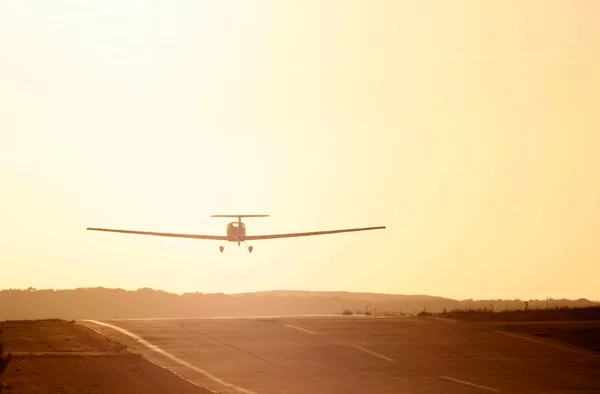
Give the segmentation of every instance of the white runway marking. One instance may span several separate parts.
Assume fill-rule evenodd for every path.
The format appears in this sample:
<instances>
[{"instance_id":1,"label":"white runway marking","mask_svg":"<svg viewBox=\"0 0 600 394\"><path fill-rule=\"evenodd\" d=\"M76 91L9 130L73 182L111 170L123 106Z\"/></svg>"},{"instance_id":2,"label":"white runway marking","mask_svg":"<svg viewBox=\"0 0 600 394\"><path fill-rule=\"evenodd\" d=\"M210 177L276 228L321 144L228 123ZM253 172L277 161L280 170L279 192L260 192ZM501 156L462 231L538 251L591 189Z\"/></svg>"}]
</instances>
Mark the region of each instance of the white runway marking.
<instances>
[{"instance_id":1,"label":"white runway marking","mask_svg":"<svg viewBox=\"0 0 600 394\"><path fill-rule=\"evenodd\" d=\"M458 323L458 321L453 319L448 318L436 317L429 317L429 319L437 320L447 322Z\"/></svg>"},{"instance_id":2,"label":"white runway marking","mask_svg":"<svg viewBox=\"0 0 600 394\"><path fill-rule=\"evenodd\" d=\"M251 391L234 385L224 381L206 371L191 364L175 356L152 344L140 337L120 327L105 323L93 320L83 320L85 321L111 328L128 336L136 340L140 343L152 350L194 371L198 372L208 378L221 385L245 394L257 394Z\"/></svg>"},{"instance_id":3,"label":"white runway marking","mask_svg":"<svg viewBox=\"0 0 600 394\"><path fill-rule=\"evenodd\" d=\"M446 380L465 385L490 391L495 392L500 392L500 390L483 386L468 382L453 378L445 376L440 376L440 379Z\"/></svg>"},{"instance_id":4,"label":"white runway marking","mask_svg":"<svg viewBox=\"0 0 600 394\"><path fill-rule=\"evenodd\" d=\"M152 360L148 358L145 358L146 360L160 368L166 369L183 380L184 380L195 386L196 386L204 390L206 390L212 393L219 394L218 392L210 389L206 387L200 385L188 379L187 379L171 369L163 365L161 365ZM106 335L102 332L92 327L87 327L102 336ZM140 354L135 352L130 349L131 348L126 348L126 349L129 354L135 354L142 355ZM95 321L92 322L96 323Z\"/></svg>"},{"instance_id":5,"label":"white runway marking","mask_svg":"<svg viewBox=\"0 0 600 394\"><path fill-rule=\"evenodd\" d=\"M584 355L598 357L598 355L588 352L580 350L570 348L562 346L556 344L533 338L523 335L516 334L500 330L495 331L501 333L505 335L534 342L553 347L563 350L575 353L583 354Z\"/></svg>"},{"instance_id":6,"label":"white runway marking","mask_svg":"<svg viewBox=\"0 0 600 394\"><path fill-rule=\"evenodd\" d=\"M306 329L296 326L288 324L284 324L285 326L301 331L305 332L312 335L324 335L323 333L319 333Z\"/></svg>"},{"instance_id":7,"label":"white runway marking","mask_svg":"<svg viewBox=\"0 0 600 394\"><path fill-rule=\"evenodd\" d=\"M347 345L353 347L362 351L370 354L376 357L383 359L387 361L394 362L395 360L383 355L372 351L358 345Z\"/></svg>"}]
</instances>

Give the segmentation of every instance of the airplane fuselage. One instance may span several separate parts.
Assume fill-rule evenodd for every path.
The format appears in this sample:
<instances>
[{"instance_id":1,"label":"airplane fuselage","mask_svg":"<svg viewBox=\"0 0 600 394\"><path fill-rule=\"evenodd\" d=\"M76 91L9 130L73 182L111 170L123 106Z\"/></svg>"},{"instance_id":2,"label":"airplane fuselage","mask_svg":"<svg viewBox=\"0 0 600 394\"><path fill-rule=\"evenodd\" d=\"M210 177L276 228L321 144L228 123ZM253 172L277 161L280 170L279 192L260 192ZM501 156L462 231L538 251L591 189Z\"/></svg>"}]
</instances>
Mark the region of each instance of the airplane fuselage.
<instances>
[{"instance_id":1,"label":"airplane fuselage","mask_svg":"<svg viewBox=\"0 0 600 394\"><path fill-rule=\"evenodd\" d=\"M245 241L246 233L246 228L244 223L240 221L235 221L237 222L232 222L227 225L227 238L228 242L236 242L240 243Z\"/></svg>"}]
</instances>

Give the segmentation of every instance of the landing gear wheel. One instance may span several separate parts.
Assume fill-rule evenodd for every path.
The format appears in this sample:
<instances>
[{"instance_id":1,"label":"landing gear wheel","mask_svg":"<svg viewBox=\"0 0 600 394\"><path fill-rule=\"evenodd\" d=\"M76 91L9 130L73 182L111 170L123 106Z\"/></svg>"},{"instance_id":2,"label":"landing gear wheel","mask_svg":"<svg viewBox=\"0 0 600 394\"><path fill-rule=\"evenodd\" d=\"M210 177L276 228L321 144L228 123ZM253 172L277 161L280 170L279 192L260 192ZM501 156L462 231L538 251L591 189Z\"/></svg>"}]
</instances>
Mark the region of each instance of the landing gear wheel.
<instances>
[{"instance_id":1,"label":"landing gear wheel","mask_svg":"<svg viewBox=\"0 0 600 394\"><path fill-rule=\"evenodd\" d=\"M223 253L224 249L224 247L222 246L219 247L221 253Z\"/></svg>"},{"instance_id":2,"label":"landing gear wheel","mask_svg":"<svg viewBox=\"0 0 600 394\"><path fill-rule=\"evenodd\" d=\"M253 246L249 246L248 249L249 253L252 253L253 250Z\"/></svg>"}]
</instances>

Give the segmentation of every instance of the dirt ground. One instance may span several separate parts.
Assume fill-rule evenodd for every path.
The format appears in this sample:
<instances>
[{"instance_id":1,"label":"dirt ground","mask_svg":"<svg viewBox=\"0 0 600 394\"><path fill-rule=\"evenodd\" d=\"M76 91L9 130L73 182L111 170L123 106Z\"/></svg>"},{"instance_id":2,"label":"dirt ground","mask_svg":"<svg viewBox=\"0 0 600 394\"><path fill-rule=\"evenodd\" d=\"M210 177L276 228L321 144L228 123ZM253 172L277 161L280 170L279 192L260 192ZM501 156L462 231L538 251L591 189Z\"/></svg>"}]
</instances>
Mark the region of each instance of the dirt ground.
<instances>
[{"instance_id":1,"label":"dirt ground","mask_svg":"<svg viewBox=\"0 0 600 394\"><path fill-rule=\"evenodd\" d=\"M46 320L44 321L16 321L0 322L5 352L12 353L12 360L4 374L0 378L2 394L42 393L47 394L119 394L123 393L174 394L207 394L211 392L182 379L170 371L156 365L137 354L131 352L122 345L111 341L88 328L62 320Z\"/></svg>"}]
</instances>

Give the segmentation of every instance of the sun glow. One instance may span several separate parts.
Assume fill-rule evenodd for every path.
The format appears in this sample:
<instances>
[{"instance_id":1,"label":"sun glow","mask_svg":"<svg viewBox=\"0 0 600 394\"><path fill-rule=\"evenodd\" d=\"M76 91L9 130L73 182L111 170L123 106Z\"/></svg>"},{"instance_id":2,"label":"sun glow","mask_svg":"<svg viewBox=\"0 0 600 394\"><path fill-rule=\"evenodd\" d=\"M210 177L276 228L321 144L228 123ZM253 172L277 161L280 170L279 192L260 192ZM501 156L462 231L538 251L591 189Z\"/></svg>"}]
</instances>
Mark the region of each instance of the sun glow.
<instances>
[{"instance_id":1,"label":"sun glow","mask_svg":"<svg viewBox=\"0 0 600 394\"><path fill-rule=\"evenodd\" d=\"M2 195L0 237L1 287L153 287L173 291L243 291L278 288L331 289L437 294L456 297L600 297L593 278L598 276L598 227L600 186L597 181L598 116L595 110L600 86L595 2L554 2L541 13L535 4L454 2L448 6L401 0L367 2L203 1L64 1L0 2L0 18L0 172ZM270 218L245 220L249 235L386 225L387 231L256 242L252 255L232 244L222 256L215 242L85 232L90 227L224 235L228 220L210 218L210 214L265 213Z\"/></svg>"}]
</instances>

